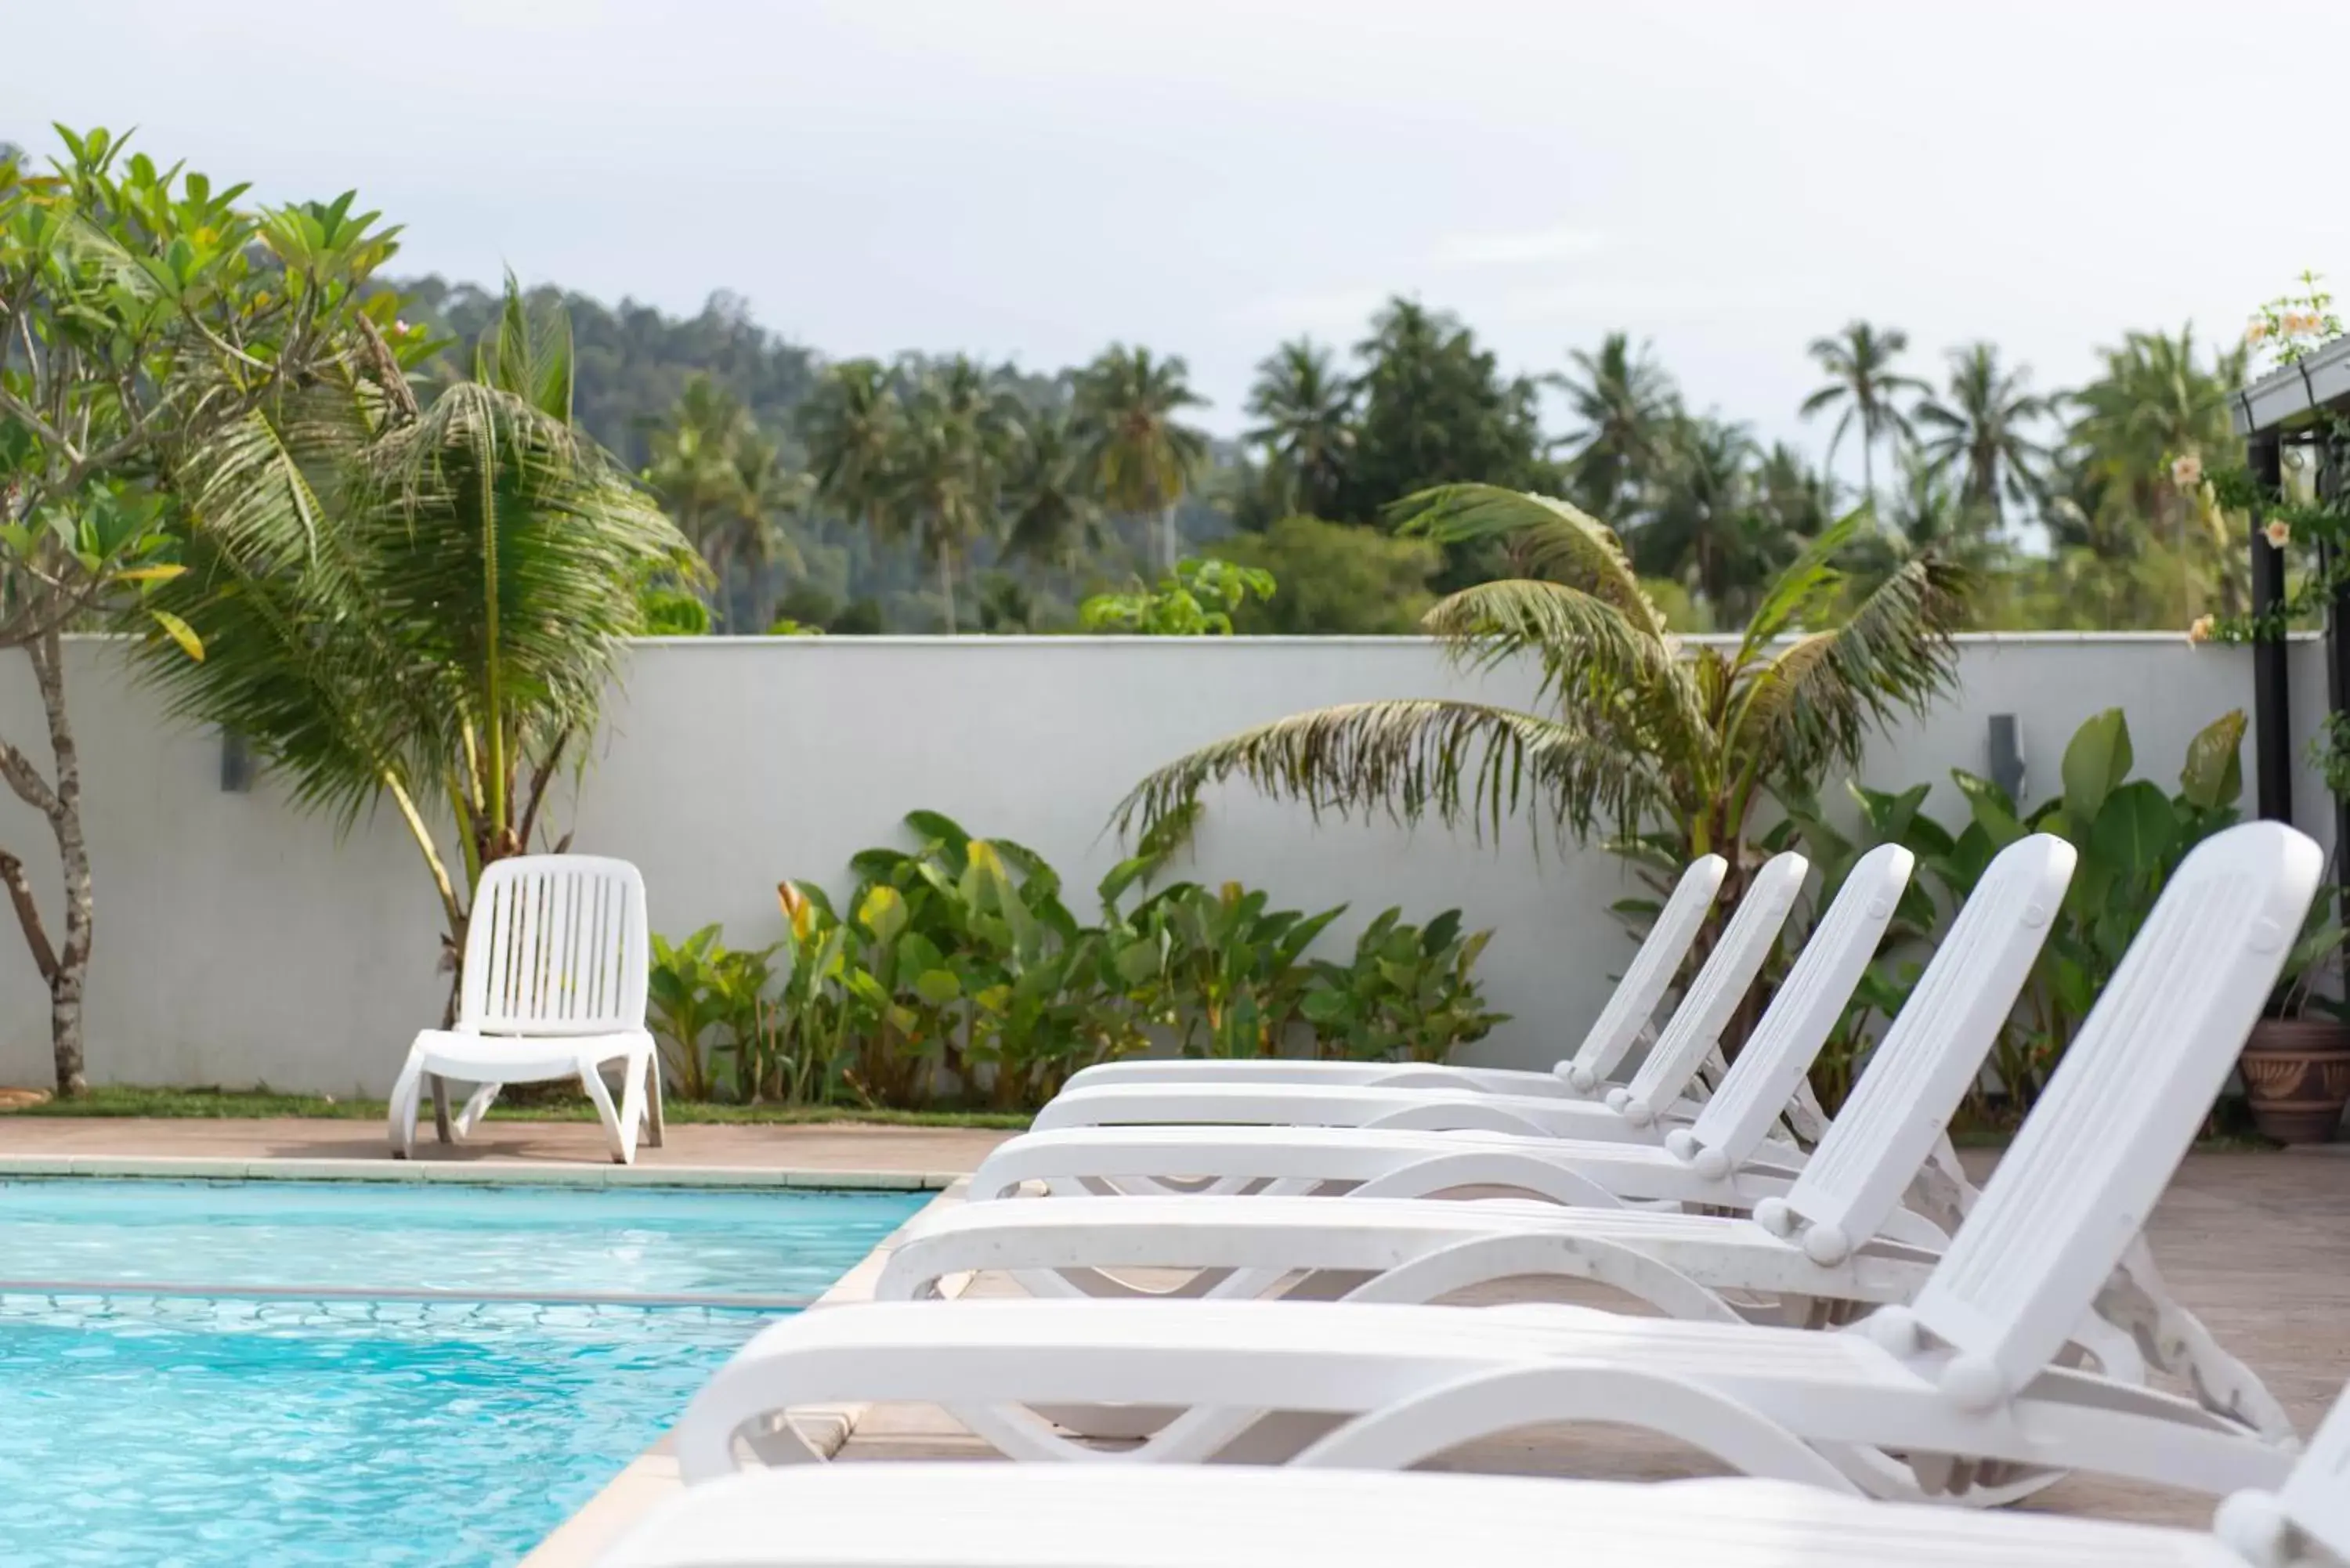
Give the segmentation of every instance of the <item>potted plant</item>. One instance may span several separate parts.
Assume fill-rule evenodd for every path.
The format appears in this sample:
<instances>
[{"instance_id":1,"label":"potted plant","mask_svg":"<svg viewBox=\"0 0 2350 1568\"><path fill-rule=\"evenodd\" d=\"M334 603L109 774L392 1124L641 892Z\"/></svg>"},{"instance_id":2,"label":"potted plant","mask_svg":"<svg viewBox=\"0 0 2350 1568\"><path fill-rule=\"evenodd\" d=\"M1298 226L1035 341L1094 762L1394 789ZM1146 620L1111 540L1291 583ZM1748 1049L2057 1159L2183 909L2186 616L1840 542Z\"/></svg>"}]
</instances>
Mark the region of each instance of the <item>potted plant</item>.
<instances>
[{"instance_id":1,"label":"potted plant","mask_svg":"<svg viewBox=\"0 0 2350 1568\"><path fill-rule=\"evenodd\" d=\"M2262 1019L2254 1027L2239 1062L2251 1118L2260 1133L2285 1145L2330 1141L2350 1100L2350 1027L2342 1000L2319 993L2319 983L2340 961L2346 933L2340 917L2340 888L2332 888L2318 899Z\"/></svg>"}]
</instances>

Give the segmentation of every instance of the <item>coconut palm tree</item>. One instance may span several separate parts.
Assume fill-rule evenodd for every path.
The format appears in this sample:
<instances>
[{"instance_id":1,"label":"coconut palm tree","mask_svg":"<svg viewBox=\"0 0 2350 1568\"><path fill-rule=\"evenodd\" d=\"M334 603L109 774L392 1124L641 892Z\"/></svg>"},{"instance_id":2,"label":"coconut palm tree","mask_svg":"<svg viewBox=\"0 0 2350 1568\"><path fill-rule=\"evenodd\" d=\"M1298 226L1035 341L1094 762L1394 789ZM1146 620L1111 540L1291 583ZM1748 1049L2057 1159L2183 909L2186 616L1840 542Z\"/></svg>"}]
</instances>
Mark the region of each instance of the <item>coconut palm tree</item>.
<instances>
[{"instance_id":1,"label":"coconut palm tree","mask_svg":"<svg viewBox=\"0 0 2350 1568\"><path fill-rule=\"evenodd\" d=\"M748 578L752 629L763 629L770 621L769 568L780 562L795 570L803 565L781 518L807 500L813 483L784 463L781 445L760 431L738 400L706 376L691 377L676 408L650 436L650 462L640 477L712 569L722 621L732 619L737 568Z\"/></svg>"},{"instance_id":2,"label":"coconut palm tree","mask_svg":"<svg viewBox=\"0 0 2350 1568\"><path fill-rule=\"evenodd\" d=\"M525 848L563 754L595 724L623 640L640 628L637 586L651 572L698 573L694 553L650 497L572 423L572 343L560 310L530 316L510 278L502 313L477 348L473 379L451 384L423 408L390 359L288 393L182 461L175 526L186 570L157 595L203 638L207 659L150 657L147 669L174 713L244 736L302 805L349 821L387 799L412 836L444 911L449 954L462 953L472 888L484 865ZM434 816L452 815L460 864L447 861Z\"/></svg>"},{"instance_id":3,"label":"coconut palm tree","mask_svg":"<svg viewBox=\"0 0 2350 1568\"><path fill-rule=\"evenodd\" d=\"M891 486L890 463L904 413L889 369L872 359L859 358L827 367L811 396L796 412L818 498L872 532L882 528Z\"/></svg>"},{"instance_id":4,"label":"coconut palm tree","mask_svg":"<svg viewBox=\"0 0 2350 1568\"><path fill-rule=\"evenodd\" d=\"M1827 450L1830 462L1846 434L1856 424L1861 437L1865 496L1874 499L1874 452L1880 441L1906 441L1912 434L1908 418L1895 400L1905 395L1923 395L1929 390L1923 382L1893 369L1893 363L1908 348L1906 333L1892 328L1881 331L1864 320L1854 320L1837 337L1814 339L1808 350L1832 379L1804 400L1800 410L1805 419L1830 409L1841 409Z\"/></svg>"},{"instance_id":5,"label":"coconut palm tree","mask_svg":"<svg viewBox=\"0 0 2350 1568\"><path fill-rule=\"evenodd\" d=\"M1993 345L1979 342L1951 350L1947 400L1928 395L1915 408L1913 421L1929 431L1921 445L1928 464L1938 473L1957 471L1963 476L1960 493L1965 504L1984 513L1995 527L2004 520L2003 501L2025 505L2045 494L2051 451L2030 436L2030 428L2052 415L2050 400L2029 390L2029 370L2002 369Z\"/></svg>"},{"instance_id":6,"label":"coconut palm tree","mask_svg":"<svg viewBox=\"0 0 2350 1568\"><path fill-rule=\"evenodd\" d=\"M1245 409L1257 422L1244 433L1249 441L1263 446L1284 493L1282 511L1323 515L1335 507L1347 476L1347 463L1355 444L1354 389L1348 379L1336 369L1330 351L1304 337L1284 343L1258 366Z\"/></svg>"},{"instance_id":7,"label":"coconut palm tree","mask_svg":"<svg viewBox=\"0 0 2350 1568\"><path fill-rule=\"evenodd\" d=\"M1206 403L1189 387L1187 364L1180 357L1159 358L1145 348L1114 344L1076 376L1075 402L1081 449L1100 491L1113 509L1132 516L1156 515L1159 522L1159 566L1170 570L1179 554L1174 512L1208 454L1206 435L1179 420L1181 410Z\"/></svg>"},{"instance_id":8,"label":"coconut palm tree","mask_svg":"<svg viewBox=\"0 0 2350 1568\"><path fill-rule=\"evenodd\" d=\"M923 376L907 399L888 463L898 521L920 551L934 561L942 598L944 629L950 636L958 629L955 587L973 544L991 534L996 522L1000 457L1006 437L1005 408L976 365L961 357Z\"/></svg>"},{"instance_id":9,"label":"coconut palm tree","mask_svg":"<svg viewBox=\"0 0 2350 1568\"><path fill-rule=\"evenodd\" d=\"M1566 502L1490 486L1463 484L1424 493L1406 502L1407 527L1438 538L1504 538L1527 576L1471 586L1438 602L1421 622L1461 667L1477 671L1532 660L1544 711L1532 713L1464 699L1403 699L1326 707L1246 731L1180 758L1141 780L1115 813L1119 827L1147 831L1189 807L1205 785L1238 776L1271 795L1343 814L1374 813L1493 832L1521 809L1575 839L1609 833L1676 864L1711 851L1729 858L1733 898L1752 859L1752 816L1765 791L1811 784L1831 764L1855 763L1871 729L1923 706L1951 684L1956 653L1950 635L1962 612L1966 574L1929 556L1905 562L1835 627L1817 626L1842 588L1833 560L1855 536L1860 515L1848 516L1811 543L1764 594L1736 648L1680 648L1643 591L1615 533Z\"/></svg>"},{"instance_id":10,"label":"coconut palm tree","mask_svg":"<svg viewBox=\"0 0 2350 1568\"><path fill-rule=\"evenodd\" d=\"M1759 502L1752 467L1757 450L1745 426L1713 418L1679 416L1659 444L1648 509L1631 538L1630 555L1643 575L1677 580L1705 601L1717 625L1735 624L1751 612L1774 570L1791 558L1800 545L1784 539Z\"/></svg>"},{"instance_id":11,"label":"coconut palm tree","mask_svg":"<svg viewBox=\"0 0 2350 1568\"><path fill-rule=\"evenodd\" d=\"M1581 425L1565 438L1579 497L1596 514L1613 515L1659 466L1678 413L1679 396L1670 377L1652 360L1646 343L1636 353L1624 332L1607 334L1596 353L1580 349L1570 352L1573 371L1553 378Z\"/></svg>"},{"instance_id":12,"label":"coconut palm tree","mask_svg":"<svg viewBox=\"0 0 2350 1568\"><path fill-rule=\"evenodd\" d=\"M1053 410L1022 418L1011 431L1003 481L1007 512L1004 555L1073 571L1081 556L1098 554L1105 543L1099 506L1083 474L1075 434L1066 412Z\"/></svg>"}]
</instances>

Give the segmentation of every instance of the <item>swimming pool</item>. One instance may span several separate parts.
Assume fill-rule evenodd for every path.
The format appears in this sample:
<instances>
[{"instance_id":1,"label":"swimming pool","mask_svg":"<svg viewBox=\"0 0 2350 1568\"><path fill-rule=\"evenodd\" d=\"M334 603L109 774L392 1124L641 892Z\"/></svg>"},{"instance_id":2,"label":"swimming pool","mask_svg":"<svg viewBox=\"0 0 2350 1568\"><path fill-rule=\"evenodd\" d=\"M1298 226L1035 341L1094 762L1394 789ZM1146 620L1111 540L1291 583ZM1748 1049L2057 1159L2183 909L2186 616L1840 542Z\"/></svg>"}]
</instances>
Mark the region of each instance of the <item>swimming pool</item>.
<instances>
[{"instance_id":1,"label":"swimming pool","mask_svg":"<svg viewBox=\"0 0 2350 1568\"><path fill-rule=\"evenodd\" d=\"M710 1373L767 1319L816 1295L921 1205L924 1195L245 1182L70 1180L0 1181L0 1563L72 1568L513 1563L656 1438Z\"/></svg>"}]
</instances>

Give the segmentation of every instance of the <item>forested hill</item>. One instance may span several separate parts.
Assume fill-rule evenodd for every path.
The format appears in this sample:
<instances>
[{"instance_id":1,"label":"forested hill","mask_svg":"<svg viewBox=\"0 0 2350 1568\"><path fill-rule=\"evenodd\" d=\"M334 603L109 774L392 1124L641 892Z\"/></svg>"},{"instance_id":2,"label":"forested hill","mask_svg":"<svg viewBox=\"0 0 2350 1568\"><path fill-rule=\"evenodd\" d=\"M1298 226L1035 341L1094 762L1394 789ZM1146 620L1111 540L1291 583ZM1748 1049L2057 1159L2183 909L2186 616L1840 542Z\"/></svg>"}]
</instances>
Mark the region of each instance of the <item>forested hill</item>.
<instances>
[{"instance_id":1,"label":"forested hill","mask_svg":"<svg viewBox=\"0 0 2350 1568\"><path fill-rule=\"evenodd\" d=\"M740 296L717 292L694 317L676 317L628 299L615 306L584 296L546 287L534 296L559 298L569 312L577 352L576 407L578 418L596 439L637 470L650 461L649 432L677 408L690 377L706 374L734 396L762 427L788 431L791 411L813 389L819 364L817 354L756 324ZM436 275L391 282L410 318L428 322L438 334L469 345L491 321L499 306L499 293L470 283L451 284Z\"/></svg>"}]
</instances>

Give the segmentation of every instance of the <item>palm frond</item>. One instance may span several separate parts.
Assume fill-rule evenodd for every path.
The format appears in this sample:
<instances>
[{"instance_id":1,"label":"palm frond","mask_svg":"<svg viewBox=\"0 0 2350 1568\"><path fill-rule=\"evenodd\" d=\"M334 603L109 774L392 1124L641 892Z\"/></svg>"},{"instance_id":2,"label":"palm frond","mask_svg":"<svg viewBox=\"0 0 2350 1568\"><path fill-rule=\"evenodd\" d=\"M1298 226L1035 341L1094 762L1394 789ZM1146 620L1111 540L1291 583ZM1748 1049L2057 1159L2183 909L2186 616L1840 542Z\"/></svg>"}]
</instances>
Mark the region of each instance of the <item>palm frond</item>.
<instances>
[{"instance_id":1,"label":"palm frond","mask_svg":"<svg viewBox=\"0 0 2350 1568\"><path fill-rule=\"evenodd\" d=\"M1858 531L1865 514L1856 510L1820 532L1778 577L1750 620L1733 663L1742 669L1762 649L1787 630L1819 612L1835 595L1843 579L1833 565L1834 558L1846 547Z\"/></svg>"},{"instance_id":2,"label":"palm frond","mask_svg":"<svg viewBox=\"0 0 2350 1568\"><path fill-rule=\"evenodd\" d=\"M1747 758L1748 777L1813 776L1834 762L1855 763L1870 731L1952 689L1958 655L1951 637L1961 622L1970 575L1961 567L1929 554L1904 564L1862 602L1843 626L1803 639L1756 671L1743 691L1733 730L1733 748Z\"/></svg>"},{"instance_id":3,"label":"palm frond","mask_svg":"<svg viewBox=\"0 0 2350 1568\"><path fill-rule=\"evenodd\" d=\"M1269 796L1305 803L1315 815L1381 815L1406 825L1432 816L1449 827L1470 826L1481 839L1530 801L1542 803L1558 830L1581 837L1601 826L1628 830L1663 794L1661 783L1645 762L1565 724L1496 706L1440 700L1400 700L1343 705L1309 711L1252 729L1192 753L1144 778L1117 808L1113 819L1120 830L1151 831L1157 824L1188 808L1206 785L1239 776Z\"/></svg>"},{"instance_id":4,"label":"palm frond","mask_svg":"<svg viewBox=\"0 0 2350 1568\"><path fill-rule=\"evenodd\" d=\"M1611 606L1634 627L1660 639L1666 630L1662 616L1646 596L1619 538L1609 527L1565 501L1495 485L1472 483L1435 487L1406 497L1392 507L1399 531L1421 533L1441 544L1497 537L1507 540L1529 573L1580 590Z\"/></svg>"}]
</instances>

